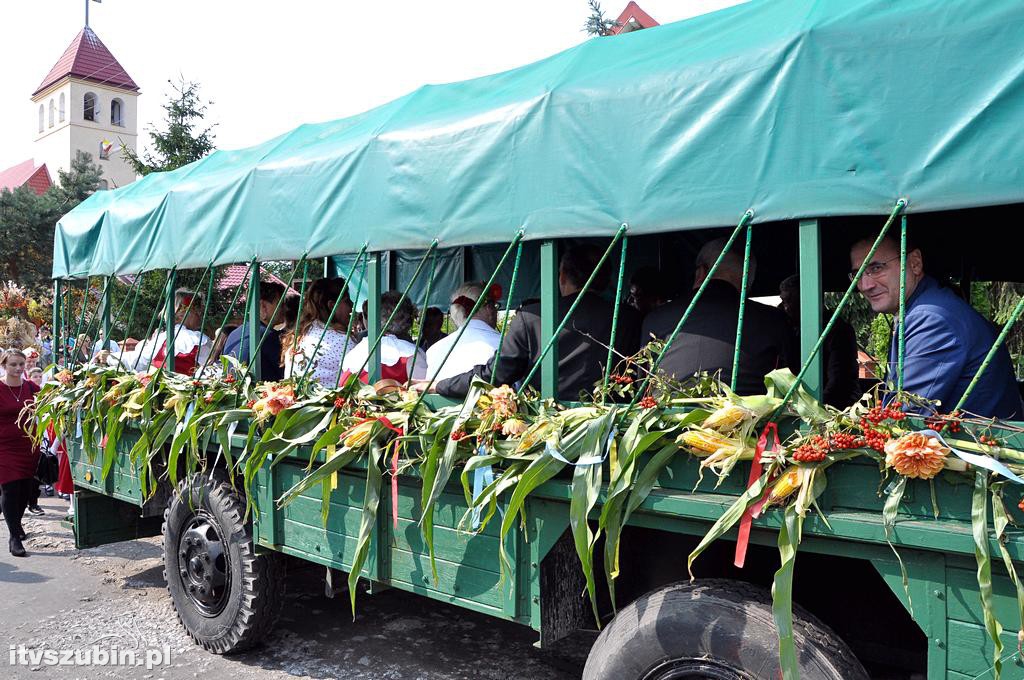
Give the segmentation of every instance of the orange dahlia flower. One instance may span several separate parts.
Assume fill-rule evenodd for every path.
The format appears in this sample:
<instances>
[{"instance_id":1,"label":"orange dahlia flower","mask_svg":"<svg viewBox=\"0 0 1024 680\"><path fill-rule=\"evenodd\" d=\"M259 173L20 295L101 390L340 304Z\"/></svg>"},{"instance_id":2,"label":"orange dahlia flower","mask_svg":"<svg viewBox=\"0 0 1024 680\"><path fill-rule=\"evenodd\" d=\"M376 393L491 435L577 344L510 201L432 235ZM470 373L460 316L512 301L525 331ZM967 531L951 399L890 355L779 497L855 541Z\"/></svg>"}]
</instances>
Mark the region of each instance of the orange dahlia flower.
<instances>
[{"instance_id":1,"label":"orange dahlia flower","mask_svg":"<svg viewBox=\"0 0 1024 680\"><path fill-rule=\"evenodd\" d=\"M911 433L885 443L886 466L895 469L898 473L907 477L922 479L930 479L937 475L944 467L946 457L950 453L950 449L933 436L917 433Z\"/></svg>"}]
</instances>

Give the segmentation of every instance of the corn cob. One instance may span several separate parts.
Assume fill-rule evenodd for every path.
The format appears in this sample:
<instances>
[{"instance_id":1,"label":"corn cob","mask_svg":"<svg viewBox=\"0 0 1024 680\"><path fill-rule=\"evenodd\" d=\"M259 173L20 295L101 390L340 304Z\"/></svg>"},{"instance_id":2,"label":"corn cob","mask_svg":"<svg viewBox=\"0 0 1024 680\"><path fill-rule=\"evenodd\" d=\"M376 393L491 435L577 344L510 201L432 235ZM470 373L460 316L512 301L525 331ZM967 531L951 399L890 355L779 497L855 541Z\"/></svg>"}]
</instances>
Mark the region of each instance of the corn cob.
<instances>
[{"instance_id":1,"label":"corn cob","mask_svg":"<svg viewBox=\"0 0 1024 680\"><path fill-rule=\"evenodd\" d=\"M730 432L753 415L751 411L742 407L730 403L723 406L712 413L706 418L702 425L705 428L713 429L723 433Z\"/></svg>"},{"instance_id":2,"label":"corn cob","mask_svg":"<svg viewBox=\"0 0 1024 680\"><path fill-rule=\"evenodd\" d=\"M374 421L365 421L347 431L343 440L343 445L347 448L351 449L358 448L365 445L369 440L373 431Z\"/></svg>"},{"instance_id":3,"label":"corn cob","mask_svg":"<svg viewBox=\"0 0 1024 680\"><path fill-rule=\"evenodd\" d=\"M737 442L729 439L714 431L699 429L691 429L682 433L677 439L677 443L682 445L698 456L704 456L715 453L724 448L732 449L736 447Z\"/></svg>"},{"instance_id":4,"label":"corn cob","mask_svg":"<svg viewBox=\"0 0 1024 680\"><path fill-rule=\"evenodd\" d=\"M767 501L767 505L771 505L780 504L800 488L803 480L800 468L796 467L790 467L782 473L778 480L773 484Z\"/></svg>"},{"instance_id":5,"label":"corn cob","mask_svg":"<svg viewBox=\"0 0 1024 680\"><path fill-rule=\"evenodd\" d=\"M550 436L558 431L557 425L550 421L544 420L533 424L523 433L516 450L517 454L527 451Z\"/></svg>"}]
</instances>

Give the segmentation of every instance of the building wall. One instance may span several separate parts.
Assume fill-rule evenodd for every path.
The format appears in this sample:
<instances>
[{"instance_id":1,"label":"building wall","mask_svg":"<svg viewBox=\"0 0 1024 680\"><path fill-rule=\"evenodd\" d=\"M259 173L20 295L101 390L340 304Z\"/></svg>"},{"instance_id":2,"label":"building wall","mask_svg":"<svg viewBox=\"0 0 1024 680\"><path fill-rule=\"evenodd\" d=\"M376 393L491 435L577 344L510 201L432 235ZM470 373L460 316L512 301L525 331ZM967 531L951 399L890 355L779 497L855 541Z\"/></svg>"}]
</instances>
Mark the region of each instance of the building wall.
<instances>
[{"instance_id":1,"label":"building wall","mask_svg":"<svg viewBox=\"0 0 1024 680\"><path fill-rule=\"evenodd\" d=\"M109 188L123 186L137 180L136 174L124 161L121 151L121 144L134 151L137 147L137 94L92 83L73 79L63 81L33 98L33 123L38 131L38 107L41 102L44 106L44 132L36 134L36 151L34 155L38 163L46 162L52 176L56 178L58 169L67 170L76 151L80 150L91 154L94 162L101 167ZM48 125L49 102L53 100L59 112L59 97L62 91L65 95L66 106L64 123L59 123L59 113L55 117L54 128ZM94 121L85 120L84 100L87 92L96 95L99 111ZM111 121L112 102L116 97L122 104L122 125L114 125ZM108 159L100 159L100 144L105 141L113 144Z\"/></svg>"}]
</instances>

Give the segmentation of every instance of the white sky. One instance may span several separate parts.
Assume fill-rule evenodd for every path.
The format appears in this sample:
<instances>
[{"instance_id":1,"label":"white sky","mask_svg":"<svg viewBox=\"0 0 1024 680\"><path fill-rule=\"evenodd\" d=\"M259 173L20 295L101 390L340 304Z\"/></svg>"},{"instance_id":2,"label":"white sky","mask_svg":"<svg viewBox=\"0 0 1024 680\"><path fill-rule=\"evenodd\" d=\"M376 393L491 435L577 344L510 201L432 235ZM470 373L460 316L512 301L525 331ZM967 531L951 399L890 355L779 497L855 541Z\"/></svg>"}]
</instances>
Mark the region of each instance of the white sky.
<instances>
[{"instance_id":1,"label":"white sky","mask_svg":"<svg viewBox=\"0 0 1024 680\"><path fill-rule=\"evenodd\" d=\"M587 38L581 29L588 13L586 0L434 0L426 3L413 0L198 0L103 0L102 4L90 3L90 25L140 87L140 145L149 140L144 131L161 120L169 81L182 75L201 84L203 98L214 101L207 120L218 123L216 141L218 148L237 148L256 144L300 124L346 117L400 96L423 84L456 81L514 68L578 44ZM30 157L37 113L28 99L84 23L84 0L3 0L0 12L0 62L3 73L0 90L0 170ZM736 4L741 0L638 0L638 4L661 24ZM603 0L606 14L615 18L629 0Z\"/></svg>"}]
</instances>

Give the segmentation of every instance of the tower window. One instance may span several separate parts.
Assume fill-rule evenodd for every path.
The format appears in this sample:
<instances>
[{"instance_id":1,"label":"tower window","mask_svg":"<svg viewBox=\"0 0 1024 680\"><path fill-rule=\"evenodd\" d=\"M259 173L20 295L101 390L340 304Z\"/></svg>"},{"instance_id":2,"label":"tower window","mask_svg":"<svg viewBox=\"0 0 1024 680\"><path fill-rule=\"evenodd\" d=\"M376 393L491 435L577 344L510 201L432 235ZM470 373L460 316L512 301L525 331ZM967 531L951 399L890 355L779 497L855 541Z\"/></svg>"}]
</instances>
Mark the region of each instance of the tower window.
<instances>
[{"instance_id":1,"label":"tower window","mask_svg":"<svg viewBox=\"0 0 1024 680\"><path fill-rule=\"evenodd\" d=\"M111 125L124 127L123 112L123 102L119 99L116 98L111 101L110 114L110 119Z\"/></svg>"},{"instance_id":2,"label":"tower window","mask_svg":"<svg viewBox=\"0 0 1024 680\"><path fill-rule=\"evenodd\" d=\"M38 113L38 129L41 134L44 130L45 108L43 104L40 103Z\"/></svg>"},{"instance_id":3,"label":"tower window","mask_svg":"<svg viewBox=\"0 0 1024 680\"><path fill-rule=\"evenodd\" d=\"M48 126L53 128L55 120L55 103L53 99L50 99L49 104Z\"/></svg>"},{"instance_id":4,"label":"tower window","mask_svg":"<svg viewBox=\"0 0 1024 680\"><path fill-rule=\"evenodd\" d=\"M88 92L84 95L83 118L87 121L95 121L98 112L97 99L96 94Z\"/></svg>"},{"instance_id":5,"label":"tower window","mask_svg":"<svg viewBox=\"0 0 1024 680\"><path fill-rule=\"evenodd\" d=\"M59 122L63 123L66 117L65 110L66 112L65 101L65 94L62 92L59 97L58 114L59 118Z\"/></svg>"}]
</instances>

